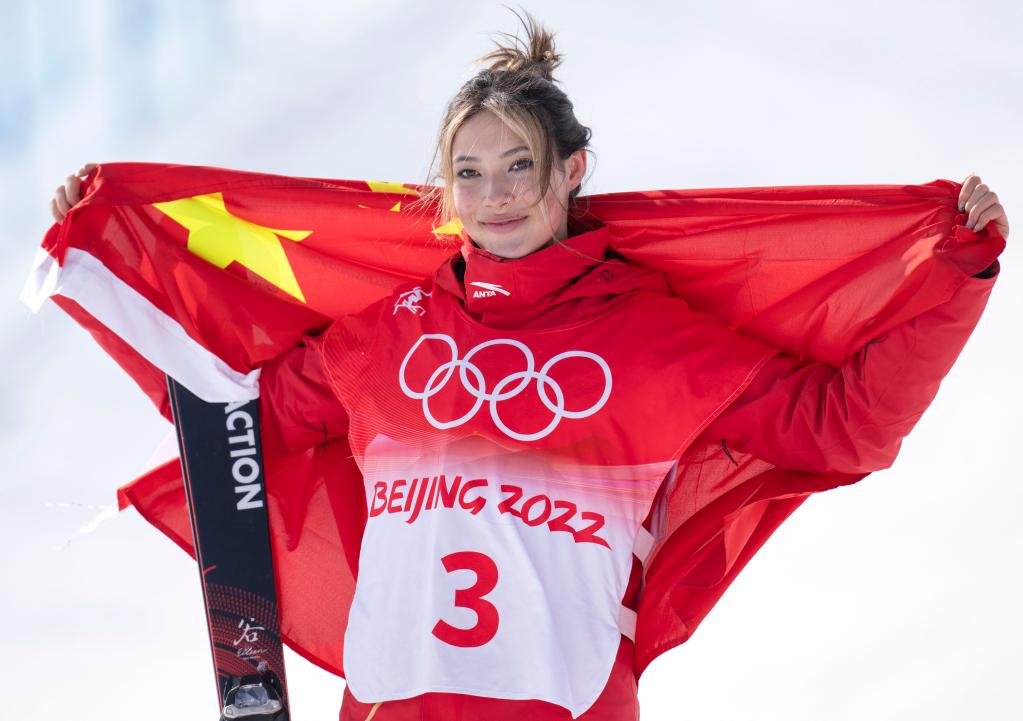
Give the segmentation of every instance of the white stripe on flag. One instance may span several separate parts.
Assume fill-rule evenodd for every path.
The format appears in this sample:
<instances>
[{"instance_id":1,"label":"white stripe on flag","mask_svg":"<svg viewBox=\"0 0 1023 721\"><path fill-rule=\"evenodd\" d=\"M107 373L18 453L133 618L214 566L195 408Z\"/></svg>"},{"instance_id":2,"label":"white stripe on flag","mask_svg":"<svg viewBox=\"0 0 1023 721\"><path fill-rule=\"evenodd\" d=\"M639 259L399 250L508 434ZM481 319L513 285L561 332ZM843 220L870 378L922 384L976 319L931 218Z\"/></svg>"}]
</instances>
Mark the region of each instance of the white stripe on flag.
<instances>
[{"instance_id":1,"label":"white stripe on flag","mask_svg":"<svg viewBox=\"0 0 1023 721\"><path fill-rule=\"evenodd\" d=\"M35 312L50 295L61 295L73 300L155 366L207 402L232 402L258 398L260 368L245 374L235 370L188 335L182 326L109 270L94 256L77 248L68 248L63 266L58 266L52 256L40 249L45 258L37 255L33 269L22 292L21 299Z\"/></svg>"},{"instance_id":2,"label":"white stripe on flag","mask_svg":"<svg viewBox=\"0 0 1023 721\"><path fill-rule=\"evenodd\" d=\"M53 294L60 268L56 261L44 248L40 247L36 251L31 271L24 285L20 295L20 300L31 309L33 313L37 313L45 300Z\"/></svg>"}]
</instances>

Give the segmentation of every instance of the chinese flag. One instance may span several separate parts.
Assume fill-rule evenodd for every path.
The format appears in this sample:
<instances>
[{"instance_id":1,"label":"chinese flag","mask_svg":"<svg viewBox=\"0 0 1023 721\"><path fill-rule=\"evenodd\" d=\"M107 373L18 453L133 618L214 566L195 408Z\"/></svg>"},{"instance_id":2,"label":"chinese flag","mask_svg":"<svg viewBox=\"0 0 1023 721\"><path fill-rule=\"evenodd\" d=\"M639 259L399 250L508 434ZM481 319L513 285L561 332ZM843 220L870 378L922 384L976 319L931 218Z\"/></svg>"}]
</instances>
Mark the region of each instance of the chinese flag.
<instances>
[{"instance_id":1,"label":"chinese flag","mask_svg":"<svg viewBox=\"0 0 1023 721\"><path fill-rule=\"evenodd\" d=\"M288 177L214 168L142 163L100 165L83 188L84 198L44 239L22 298L35 309L48 297L82 324L170 420L165 376L169 374L208 402L256 398L260 366L343 314L358 312L402 283L428 276L459 246L459 224L435 227L432 206L420 202L421 187L396 183ZM694 310L718 316L731 328L798 356L837 365L888 329L948 300L963 277L987 269L1006 244L992 225L974 234L956 208L959 184L938 180L922 185L809 186L626 192L580 198L574 221L608 225L613 250L629 262L659 270ZM266 457L268 503L285 641L295 650L331 672L343 674L341 646L354 586L365 507L362 479L343 438L292 457ZM715 481L728 490L694 508L670 507L669 532L650 560L637 629L637 673L665 650L686 640L742 568L782 521L811 493L857 480L863 476L817 475L749 464ZM180 469L175 459L118 489L120 508L130 505L190 554L192 543Z\"/></svg>"}]
</instances>

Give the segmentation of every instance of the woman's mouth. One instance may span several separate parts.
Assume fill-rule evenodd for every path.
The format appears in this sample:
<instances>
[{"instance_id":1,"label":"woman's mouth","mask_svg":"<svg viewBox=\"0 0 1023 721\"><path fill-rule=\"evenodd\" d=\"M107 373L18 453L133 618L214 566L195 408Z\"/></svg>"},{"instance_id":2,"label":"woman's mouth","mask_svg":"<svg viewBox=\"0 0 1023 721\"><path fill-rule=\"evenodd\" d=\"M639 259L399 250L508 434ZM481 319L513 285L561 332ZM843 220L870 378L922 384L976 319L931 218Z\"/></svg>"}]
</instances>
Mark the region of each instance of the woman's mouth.
<instances>
[{"instance_id":1,"label":"woman's mouth","mask_svg":"<svg viewBox=\"0 0 1023 721\"><path fill-rule=\"evenodd\" d=\"M489 231L498 232L509 232L518 228L526 221L525 217L503 220L481 221L481 225Z\"/></svg>"}]
</instances>

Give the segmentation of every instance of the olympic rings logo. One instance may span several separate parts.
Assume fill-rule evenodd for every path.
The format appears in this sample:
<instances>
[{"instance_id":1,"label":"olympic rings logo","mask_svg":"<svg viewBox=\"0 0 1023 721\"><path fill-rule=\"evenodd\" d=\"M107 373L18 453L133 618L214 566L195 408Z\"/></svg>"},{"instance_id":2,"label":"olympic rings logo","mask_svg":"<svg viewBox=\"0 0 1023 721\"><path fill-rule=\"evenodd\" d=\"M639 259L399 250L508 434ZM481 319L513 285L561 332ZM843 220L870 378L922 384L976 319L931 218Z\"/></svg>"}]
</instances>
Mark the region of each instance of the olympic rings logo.
<instances>
[{"instance_id":1,"label":"olympic rings logo","mask_svg":"<svg viewBox=\"0 0 1023 721\"><path fill-rule=\"evenodd\" d=\"M611 393L612 381L609 365L599 356L588 351L567 351L553 356L536 372L533 354L525 344L513 339L495 339L475 345L461 360L455 340L446 334L423 334L403 358L399 371L399 384L404 393L410 398L422 401L424 418L434 427L442 430L462 425L474 417L485 402L489 402L490 415L497 427L508 436L519 441L533 441L547 436L555 429L563 418L580 419L593 415L605 405ZM560 385L547 374L559 362L570 358L586 358L592 360L602 371L604 378L604 389L600 398L588 408L575 411L566 409L564 393ZM499 402L515 397L525 390L533 380L537 381L538 394L542 404L554 415L547 426L535 433L520 433L509 428L500 416L498 408ZM470 359L485 348L501 345L511 346L523 354L526 370L511 373L498 381L490 392L482 371ZM428 340L442 341L448 345L451 353L451 360L444 362L433 371L422 391L415 391L408 386L405 376L408 363L421 344ZM462 387L476 399L472 408L461 417L448 421L437 420L431 412L429 400L443 389L457 368Z\"/></svg>"}]
</instances>

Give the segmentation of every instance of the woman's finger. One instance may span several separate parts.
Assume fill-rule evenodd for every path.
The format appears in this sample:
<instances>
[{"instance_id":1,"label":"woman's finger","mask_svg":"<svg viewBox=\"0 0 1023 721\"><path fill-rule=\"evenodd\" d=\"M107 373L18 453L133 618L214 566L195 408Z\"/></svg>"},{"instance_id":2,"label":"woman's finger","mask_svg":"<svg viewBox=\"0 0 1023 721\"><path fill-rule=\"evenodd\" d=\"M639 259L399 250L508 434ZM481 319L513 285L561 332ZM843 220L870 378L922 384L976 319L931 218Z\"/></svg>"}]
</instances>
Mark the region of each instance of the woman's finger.
<instances>
[{"instance_id":1,"label":"woman's finger","mask_svg":"<svg viewBox=\"0 0 1023 721\"><path fill-rule=\"evenodd\" d=\"M1000 204L996 203L985 208L982 212L978 214L976 221L970 227L975 230L982 228L987 225L990 221L994 220L1004 214L1004 209Z\"/></svg>"},{"instance_id":2,"label":"woman's finger","mask_svg":"<svg viewBox=\"0 0 1023 721\"><path fill-rule=\"evenodd\" d=\"M961 213L965 208L966 203L976 186L981 182L980 178L974 174L970 174L964 179L958 200L958 208Z\"/></svg>"},{"instance_id":3,"label":"woman's finger","mask_svg":"<svg viewBox=\"0 0 1023 721\"><path fill-rule=\"evenodd\" d=\"M65 185L66 195L68 202L72 206L76 205L80 199L80 185L81 179L76 175L71 175L66 178Z\"/></svg>"},{"instance_id":4,"label":"woman's finger","mask_svg":"<svg viewBox=\"0 0 1023 721\"><path fill-rule=\"evenodd\" d=\"M53 216L56 222L61 222L63 218L63 214L59 212L54 198L51 198L49 202L50 209Z\"/></svg>"},{"instance_id":5,"label":"woman's finger","mask_svg":"<svg viewBox=\"0 0 1023 721\"><path fill-rule=\"evenodd\" d=\"M967 219L966 225L972 229L976 228L977 219L983 211L998 202L997 196L991 192L986 190L986 186L982 184L974 191L974 195L968 200L966 205ZM985 188L984 192L980 194L981 188Z\"/></svg>"},{"instance_id":6,"label":"woman's finger","mask_svg":"<svg viewBox=\"0 0 1023 721\"><path fill-rule=\"evenodd\" d=\"M965 198L964 203L964 210L968 213L982 195L988 191L988 188L978 177L975 183L970 183L970 189Z\"/></svg>"},{"instance_id":7,"label":"woman's finger","mask_svg":"<svg viewBox=\"0 0 1023 721\"><path fill-rule=\"evenodd\" d=\"M62 185L57 187L54 197L57 207L57 208L62 215L66 214L70 209L70 205L66 196L65 186Z\"/></svg>"},{"instance_id":8,"label":"woman's finger","mask_svg":"<svg viewBox=\"0 0 1023 721\"><path fill-rule=\"evenodd\" d=\"M968 214L972 211L981 197L989 191L989 190L985 183L979 182L973 189L967 198L964 205L964 211Z\"/></svg>"}]
</instances>

